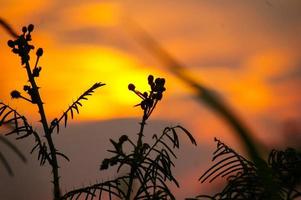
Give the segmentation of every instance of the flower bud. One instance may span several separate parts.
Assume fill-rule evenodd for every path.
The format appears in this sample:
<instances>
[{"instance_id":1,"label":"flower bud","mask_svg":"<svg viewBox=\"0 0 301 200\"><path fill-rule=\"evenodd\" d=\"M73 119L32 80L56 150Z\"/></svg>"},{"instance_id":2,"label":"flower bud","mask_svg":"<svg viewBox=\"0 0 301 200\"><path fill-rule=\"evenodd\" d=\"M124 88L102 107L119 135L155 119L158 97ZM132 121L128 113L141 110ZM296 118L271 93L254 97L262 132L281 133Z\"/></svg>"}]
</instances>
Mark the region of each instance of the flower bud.
<instances>
[{"instance_id":1,"label":"flower bud","mask_svg":"<svg viewBox=\"0 0 301 200\"><path fill-rule=\"evenodd\" d=\"M136 90L135 89L135 85L131 83L128 85L128 89L132 91Z\"/></svg>"},{"instance_id":2,"label":"flower bud","mask_svg":"<svg viewBox=\"0 0 301 200\"><path fill-rule=\"evenodd\" d=\"M160 85L163 86L164 86L165 82L165 80L166 79L162 78L160 80Z\"/></svg>"},{"instance_id":3,"label":"flower bud","mask_svg":"<svg viewBox=\"0 0 301 200\"><path fill-rule=\"evenodd\" d=\"M18 49L14 48L12 50L13 53L18 54L20 51Z\"/></svg>"},{"instance_id":4,"label":"flower bud","mask_svg":"<svg viewBox=\"0 0 301 200\"><path fill-rule=\"evenodd\" d=\"M14 41L10 40L7 42L7 43L9 47L13 48L15 45Z\"/></svg>"},{"instance_id":5,"label":"flower bud","mask_svg":"<svg viewBox=\"0 0 301 200\"><path fill-rule=\"evenodd\" d=\"M29 24L27 29L28 29L29 32L32 32L34 28L34 25L33 24Z\"/></svg>"},{"instance_id":6,"label":"flower bud","mask_svg":"<svg viewBox=\"0 0 301 200\"><path fill-rule=\"evenodd\" d=\"M16 90L13 90L11 93L11 97L14 98L20 98L21 96L20 92Z\"/></svg>"},{"instance_id":7,"label":"flower bud","mask_svg":"<svg viewBox=\"0 0 301 200\"><path fill-rule=\"evenodd\" d=\"M23 26L25 27L22 27L22 32L25 33L27 32L27 27Z\"/></svg>"},{"instance_id":8,"label":"flower bud","mask_svg":"<svg viewBox=\"0 0 301 200\"><path fill-rule=\"evenodd\" d=\"M122 135L119 139L119 143L122 143L128 140L128 136L126 135Z\"/></svg>"},{"instance_id":9,"label":"flower bud","mask_svg":"<svg viewBox=\"0 0 301 200\"><path fill-rule=\"evenodd\" d=\"M36 53L37 56L39 57L43 55L43 49L42 48L38 48L37 52Z\"/></svg>"},{"instance_id":10,"label":"flower bud","mask_svg":"<svg viewBox=\"0 0 301 200\"><path fill-rule=\"evenodd\" d=\"M160 84L160 78L156 78L155 80L155 84L158 85Z\"/></svg>"},{"instance_id":11,"label":"flower bud","mask_svg":"<svg viewBox=\"0 0 301 200\"><path fill-rule=\"evenodd\" d=\"M149 75L148 78L148 82L149 84L153 83L154 78L153 75Z\"/></svg>"},{"instance_id":12,"label":"flower bud","mask_svg":"<svg viewBox=\"0 0 301 200\"><path fill-rule=\"evenodd\" d=\"M24 91L28 91L32 88L30 86L26 85L24 85L23 89Z\"/></svg>"}]
</instances>

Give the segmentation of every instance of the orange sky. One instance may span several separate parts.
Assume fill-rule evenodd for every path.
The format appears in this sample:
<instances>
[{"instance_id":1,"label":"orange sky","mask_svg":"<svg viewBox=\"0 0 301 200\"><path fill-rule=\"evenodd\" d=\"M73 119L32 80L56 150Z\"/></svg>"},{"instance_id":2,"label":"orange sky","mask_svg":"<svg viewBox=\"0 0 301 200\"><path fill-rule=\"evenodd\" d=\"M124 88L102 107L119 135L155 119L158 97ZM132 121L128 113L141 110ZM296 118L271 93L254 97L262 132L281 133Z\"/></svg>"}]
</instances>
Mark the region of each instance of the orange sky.
<instances>
[{"instance_id":1,"label":"orange sky","mask_svg":"<svg viewBox=\"0 0 301 200\"><path fill-rule=\"evenodd\" d=\"M144 91L147 87L146 78L148 74L165 77L167 81L167 95L154 114L153 119L163 119L172 123L180 123L189 128L200 141L209 141L216 136L233 143L233 137L224 123L209 110L194 100L192 92L180 81L168 72L160 62L134 40L124 23L126 18L131 18L143 27L155 38L176 58L187 66L193 76L223 97L256 134L256 137L268 143L283 139L284 126L288 120L299 125L301 121L301 96L300 92L301 74L301 1L297 0L284 1L280 0L271 0L267 1L257 0L217 1L174 1L170 0L162 2L149 0L138 2L128 0L118 1L81 1L77 0L61 1L20 1L14 0L8 1L0 0L0 12L2 17L20 31L21 26L31 23L36 24L33 36L35 47L44 47L44 54L40 62L43 68L39 82L49 120L61 114L81 93L95 82L103 82L107 85L99 90L85 103L80 115L76 117L76 122L120 118L139 117L139 110L132 107L139 102L137 98L127 90L128 83L132 82ZM12 89L21 90L26 81L24 70L20 67L18 58L10 52L6 44L10 37L0 28L0 55L1 69L0 84L0 99L27 114L32 121L36 121L35 108L10 99L9 94Z\"/></svg>"},{"instance_id":2,"label":"orange sky","mask_svg":"<svg viewBox=\"0 0 301 200\"><path fill-rule=\"evenodd\" d=\"M33 36L36 47L43 47L45 52L41 62L43 68L40 84L47 111L51 119L59 114L88 87L97 81L107 83L85 105L79 120L96 120L139 116L139 112L131 107L138 102L136 98L125 89L129 82L135 82L139 88L146 89L145 77L149 74L166 77L168 82L168 92L161 113L159 109L155 114L158 118L187 121L181 117L170 116L169 112L174 112L174 107L181 108L185 104L185 109L177 109L181 116L192 108L194 103L189 97L191 93L182 83L165 71L164 66L137 43L126 29L124 24L125 18L132 18L152 35L176 58L185 64L198 79L218 92L237 110L249 120L249 124L259 131L264 124L255 124L251 120L265 119L277 122L288 119L299 120L300 95L296 93L300 80L300 29L299 1L290 1L285 3L281 1L266 2L258 1L240 1L225 4L217 1L187 2L167 1L162 4L146 1L142 3L127 1L91 1L87 2L75 1L37 1L25 2L15 0L3 2L0 10L2 14L16 29L25 24L33 23L37 26ZM13 89L20 89L26 81L25 75L19 65L18 58L10 53L5 43L10 37L1 30L1 52L2 72L8 75L0 78L1 83L0 91L1 97L4 101L14 105L8 94ZM30 109L22 110L23 105L16 105L23 112L33 116L34 110ZM192 123L196 130L201 127L195 126L199 121L199 114ZM269 114L276 111L281 117ZM161 16L159 24L157 16Z\"/></svg>"}]
</instances>

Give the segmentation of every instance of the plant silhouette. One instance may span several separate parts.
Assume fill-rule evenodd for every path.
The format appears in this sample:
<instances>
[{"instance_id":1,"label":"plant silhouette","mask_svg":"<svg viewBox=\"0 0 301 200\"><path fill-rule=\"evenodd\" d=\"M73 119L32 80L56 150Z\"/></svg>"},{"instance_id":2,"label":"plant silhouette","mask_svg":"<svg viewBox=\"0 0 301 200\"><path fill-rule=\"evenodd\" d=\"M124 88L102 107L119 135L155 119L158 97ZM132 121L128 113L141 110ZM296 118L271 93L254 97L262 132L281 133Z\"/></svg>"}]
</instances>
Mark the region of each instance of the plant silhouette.
<instances>
[{"instance_id":1,"label":"plant silhouette","mask_svg":"<svg viewBox=\"0 0 301 200\"><path fill-rule=\"evenodd\" d=\"M179 125L164 128L161 134L152 136L152 142L146 142L145 128L150 117L163 97L166 90L165 78L155 78L150 74L147 79L150 90L143 92L138 91L135 85L130 83L127 88L139 98L140 102L136 106L142 111L139 130L136 138L131 138L127 135L122 135L117 139L109 139L113 149L107 150L113 155L103 160L100 165L100 170L116 169L118 177L112 180L105 181L69 191L63 194L61 192L59 166L59 157L69 161L69 157L57 148L53 140L53 134L60 132L62 126L66 127L69 119L73 119L74 115L78 114L83 101L97 89L105 84L96 83L78 97L60 116L49 121L44 108L44 104L36 80L40 77L42 70L39 62L44 52L42 48L38 48L35 52L35 59L32 64L31 53L35 48L31 43L34 28L32 24L22 28L22 34L18 36L12 28L0 18L0 24L16 39L8 41L8 45L14 54L19 55L21 62L21 66L25 68L28 79L28 83L23 86L23 91L13 90L10 94L12 98L26 101L31 104L37 106L41 124L43 129L39 131L29 123L26 117L4 102L0 102L0 127L7 126L5 135L13 135L18 140L32 137L35 141L31 153L36 153L41 166L48 165L52 168L53 200L78 199L93 199L158 200L162 199L173 200L177 199L169 188L170 184L180 187L179 182L173 172L175 165L173 160L177 158L175 150L180 148L179 134L185 134L192 144L196 146L196 142L191 133L183 127ZM300 185L301 179L301 153L292 148L288 148L284 151L272 150L269 155L267 161L261 159L257 147L253 141L250 133L233 114L224 103L211 94L210 91L183 73L183 67L174 60L154 41L146 35L145 39L151 49L158 54L170 67L173 72L197 91L200 98L209 104L229 122L241 138L249 156L250 160L242 156L221 141L216 138L217 148L213 155L214 164L207 170L203 174L198 180L202 183L207 181L211 183L217 179L225 178L227 183L221 192L213 195L199 195L194 198L187 198L187 200L210 199L217 200L221 199L234 200L293 200L301 197ZM0 142L12 150L22 161L26 161L22 152L6 138L0 135ZM0 161L9 174L13 174L12 168L4 155L0 151ZM126 174L120 172L126 170Z\"/></svg>"},{"instance_id":2,"label":"plant silhouette","mask_svg":"<svg viewBox=\"0 0 301 200\"><path fill-rule=\"evenodd\" d=\"M46 164L51 166L53 190L53 200L65 199L92 198L104 199L116 197L120 199L176 199L166 183L168 181L179 187L179 184L171 170L175 166L173 160L177 158L174 150L179 148L179 134L183 134L187 135L192 144L196 145L196 141L188 130L179 125L171 127L166 127L160 135L155 134L152 136L153 142L149 143L145 142L144 137L144 131L146 123L156 107L158 102L162 100L165 89L165 78L155 78L151 75L148 76L149 92L141 92L137 90L134 84L129 84L128 89L138 96L142 101L135 106L142 108L142 116L140 124L140 129L136 139L133 140L126 135L122 135L117 141L110 139L110 141L113 146L113 150L109 150L114 156L104 159L100 166L100 170L105 170L113 166L117 165L117 173L122 168L129 169L129 173L115 179L98 183L61 194L59 169L58 156L70 161L64 153L57 149L52 137L55 132L59 133L62 124L66 127L69 119L72 119L75 113L79 114L79 109L82 105L82 101L87 99L96 89L104 85L103 83L96 83L87 90L75 101L66 110L60 117L55 118L49 122L44 109L44 104L42 100L36 80L40 76L42 68L39 64L39 62L44 53L42 48L36 49L36 58L33 66L31 63L31 51L36 48L31 44L34 26L31 24L22 28L22 34L17 36L14 30L4 21L0 19L0 24L16 39L8 41L8 46L11 48L13 53L19 56L21 60L21 65L25 68L29 83L23 86L23 92L16 90L11 91L11 98L16 99L24 100L37 106L40 119L43 129L43 133L38 132L28 121L26 117L5 103L0 102L0 126L10 125L11 129L4 135L14 135L18 140L33 137L35 140L31 153L37 152L37 158L41 166ZM1 141L8 145L23 159L21 152L5 139L1 137ZM5 166L9 173L13 173L6 159L1 155L0 159ZM130 150L125 150L125 145Z\"/></svg>"},{"instance_id":3,"label":"plant silhouette","mask_svg":"<svg viewBox=\"0 0 301 200\"><path fill-rule=\"evenodd\" d=\"M34 127L28 122L27 118L8 105L2 102L0 104L0 126L10 124L13 128L6 133L6 135L15 135L16 139L23 139L28 137L32 137L35 139L35 143L30 153L37 152L40 165L44 165L47 164L51 166L53 189L53 199L57 200L61 198L59 168L58 157L61 157L69 161L68 157L57 149L53 140L54 128L59 133L59 128L63 119L65 127L67 124L68 116L73 118L74 112L79 113L79 106L82 106L81 100L87 100L87 96L91 95L96 89L104 85L103 83L96 83L86 91L63 113L61 117L53 119L49 124L44 108L44 104L40 95L39 88L35 80L39 78L42 68L39 64L39 61L43 55L43 49L39 47L36 51L36 59L33 66L30 62L31 57L30 52L36 48L31 44L32 38L31 34L35 27L31 24L22 28L22 34L13 40L9 40L7 44L11 48L13 53L19 56L21 60L21 65L25 68L27 75L29 84L23 85L24 95L16 89L11 92L11 98L24 100L37 106L40 119L43 129L43 133L38 133ZM10 27L2 21L0 22L7 27ZM9 29L11 34L15 32Z\"/></svg>"},{"instance_id":4,"label":"plant silhouette","mask_svg":"<svg viewBox=\"0 0 301 200\"><path fill-rule=\"evenodd\" d=\"M108 151L114 155L112 157L104 159L100 167L101 171L113 166L117 166L117 173L122 168L129 169L129 173L114 180L104 182L72 191L66 194L62 199L71 199L83 196L87 199L97 196L102 200L104 190L108 195L103 197L111 199L115 197L128 200L132 199L137 200L143 199L147 200L164 199L176 199L165 182L169 181L179 187L179 184L172 172L172 167L174 167L173 159L177 158L174 149L179 149L179 133L183 133L187 135L192 144L196 145L196 142L192 135L186 129L179 125L171 127L166 127L160 135L155 134L152 136L153 142L152 144L144 142L144 129L147 121L158 103L162 99L165 88L165 79L161 78L155 78L151 74L148 78L148 83L151 89L150 92L141 92L137 90L134 84L129 84L128 89L136 94L141 100L140 104L135 105L140 107L143 112L139 131L136 140L133 140L126 135L122 135L117 141L110 139L113 149ZM130 147L131 150L125 151L125 147ZM127 186L125 190L120 187L123 185Z\"/></svg>"},{"instance_id":5,"label":"plant silhouette","mask_svg":"<svg viewBox=\"0 0 301 200\"><path fill-rule=\"evenodd\" d=\"M222 191L212 196L208 195L200 195L195 198L189 198L189 200L205 199L220 200L218 199L237 200L243 199L246 200L272 200L276 199L287 200L293 200L301 197L301 192L298 188L301 181L301 174L300 170L301 164L301 154L292 148L288 148L284 151L272 150L268 157L268 161L264 163L269 171L263 172L257 168L255 164L237 153L232 149L218 139L214 139L217 143L217 150L214 152L212 160L216 163L198 179L203 183L207 181L211 182L218 178L227 178L227 184ZM271 176L272 182L268 182L262 177L261 173L266 173Z\"/></svg>"},{"instance_id":6,"label":"plant silhouette","mask_svg":"<svg viewBox=\"0 0 301 200\"><path fill-rule=\"evenodd\" d=\"M167 69L187 85L193 89L197 95L198 99L200 103L205 103L211 109L221 117L233 130L236 135L241 141L252 160L257 164L260 159L260 152L257 147L262 147L255 144L252 133L243 122L221 98L212 92L213 90L205 85L200 83L189 75L190 74L186 67L176 59L169 54L154 38L139 26L139 25L128 19L127 26L137 41L149 51L165 65Z\"/></svg>"}]
</instances>

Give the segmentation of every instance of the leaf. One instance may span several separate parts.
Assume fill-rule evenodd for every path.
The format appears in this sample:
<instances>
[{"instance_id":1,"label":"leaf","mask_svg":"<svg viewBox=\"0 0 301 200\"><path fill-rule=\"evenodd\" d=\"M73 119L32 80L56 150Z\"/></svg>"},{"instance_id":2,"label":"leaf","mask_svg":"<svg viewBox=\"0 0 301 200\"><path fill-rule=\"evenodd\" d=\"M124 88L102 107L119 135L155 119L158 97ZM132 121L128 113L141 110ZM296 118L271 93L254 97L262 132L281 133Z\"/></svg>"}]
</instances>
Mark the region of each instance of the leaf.
<instances>
[{"instance_id":1,"label":"leaf","mask_svg":"<svg viewBox=\"0 0 301 200\"><path fill-rule=\"evenodd\" d=\"M231 172L235 172L238 170L233 170L234 169L241 169L241 172L251 171L255 171L256 169L253 163L252 163L243 157L238 154L233 150L219 140L215 139L217 143L217 149L214 153L214 156L213 161L217 160L215 159L220 159L202 175L199 179L202 183L206 181L207 179L211 177L212 178L210 182L220 176L224 173L230 170L234 171Z\"/></svg>"},{"instance_id":2,"label":"leaf","mask_svg":"<svg viewBox=\"0 0 301 200\"><path fill-rule=\"evenodd\" d=\"M92 197L96 197L98 192L98 195L99 199L108 199L106 198L112 199L113 196L121 199L125 197L126 194L122 190L120 187L120 182L126 182L126 180L130 177L126 176L122 177L117 178L114 180L104 181L104 182L91 185L91 186L84 187L70 191L65 194L61 197L61 200L73 199L73 198L77 199L81 197L87 199L88 199L90 195L92 199ZM103 193L109 194L107 195L109 196L104 196Z\"/></svg>"},{"instance_id":3,"label":"leaf","mask_svg":"<svg viewBox=\"0 0 301 200\"><path fill-rule=\"evenodd\" d=\"M179 125L174 127L175 128L179 128L186 133L186 134L189 138L192 144L194 144L196 146L197 145L196 141L192 135L188 130L183 127Z\"/></svg>"},{"instance_id":4,"label":"leaf","mask_svg":"<svg viewBox=\"0 0 301 200\"><path fill-rule=\"evenodd\" d=\"M28 123L26 118L18 113L18 112L9 106L1 102L0 103L0 127L4 125L5 125L10 128L10 131L3 134L8 135L15 134L19 137L26 137L32 134L32 128Z\"/></svg>"},{"instance_id":5,"label":"leaf","mask_svg":"<svg viewBox=\"0 0 301 200\"><path fill-rule=\"evenodd\" d=\"M79 110L77 105L82 106L81 102L80 101L89 99L86 97L92 95L93 92L98 88L106 84L100 83L96 83L93 85L80 96L76 101L72 103L72 105L68 107L68 109L64 112L63 113L61 117L57 119L57 118L52 121L56 123L51 123L50 128L51 132L56 128L57 134L59 131L59 125L62 120L64 120L64 124L65 128L67 125L69 112L72 120L74 117L74 109L79 115Z\"/></svg>"},{"instance_id":6,"label":"leaf","mask_svg":"<svg viewBox=\"0 0 301 200\"><path fill-rule=\"evenodd\" d=\"M65 154L58 152L56 152L56 154L62 157L68 161L69 163L70 161L70 160Z\"/></svg>"}]
</instances>

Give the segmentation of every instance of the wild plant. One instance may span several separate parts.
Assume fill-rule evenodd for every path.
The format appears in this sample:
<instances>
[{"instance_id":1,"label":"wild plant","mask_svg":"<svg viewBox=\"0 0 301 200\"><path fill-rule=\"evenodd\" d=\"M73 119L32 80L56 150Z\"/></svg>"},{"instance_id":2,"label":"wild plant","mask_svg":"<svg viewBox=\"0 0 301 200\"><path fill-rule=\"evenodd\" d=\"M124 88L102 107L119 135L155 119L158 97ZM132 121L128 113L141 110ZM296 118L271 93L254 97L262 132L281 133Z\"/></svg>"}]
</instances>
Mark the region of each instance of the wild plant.
<instances>
[{"instance_id":1,"label":"wild plant","mask_svg":"<svg viewBox=\"0 0 301 200\"><path fill-rule=\"evenodd\" d=\"M200 195L195 198L190 198L190 200L203 199L222 200L220 199L235 200L281 200L290 200L299 199L301 196L301 192L299 187L301 182L301 174L300 170L301 164L301 153L292 148L288 148L284 151L276 150L272 150L268 157L268 159L265 163L268 171L263 172L258 169L255 164L237 153L228 146L216 138L217 148L213 155L213 161L215 161L214 165L207 170L199 179L203 183L207 181L211 182L218 178L227 178L227 183L223 190L214 195ZM263 173L267 173L272 181L267 182L261 174Z\"/></svg>"},{"instance_id":2,"label":"wild plant","mask_svg":"<svg viewBox=\"0 0 301 200\"><path fill-rule=\"evenodd\" d=\"M113 166L117 166L117 174L123 168L129 170L128 174L118 177L117 179L93 185L72 191L66 194L63 198L67 199L78 198L83 196L87 199L98 195L100 200L104 191L107 193L105 197L111 199L115 197L119 199L134 200L143 199L147 200L164 199L176 199L166 182L168 181L179 187L179 184L172 171L172 168L175 167L173 159L177 158L174 150L179 148L179 132L187 135L192 144L196 145L196 142L192 135L186 129L179 125L170 127L166 127L160 135L155 134L152 136L153 142L150 144L145 141L144 131L147 121L153 112L158 103L162 99L165 88L165 79L161 78L155 78L151 74L147 79L150 87L150 92L141 92L137 90L134 84L129 84L128 89L138 96L142 101L136 105L140 107L142 111L142 116L139 131L135 140L131 139L128 135L122 135L117 141L110 139L113 149L108 151L114 155L112 157L104 159L99 170L105 170Z\"/></svg>"},{"instance_id":3,"label":"wild plant","mask_svg":"<svg viewBox=\"0 0 301 200\"><path fill-rule=\"evenodd\" d=\"M79 109L82 105L82 101L87 99L87 97L93 93L96 89L104 85L103 83L96 83L87 90L75 101L68 108L60 117L56 118L49 122L44 108L44 104L40 92L40 88L36 81L40 76L42 69L42 67L38 64L43 55L43 49L39 47L36 51L36 60L32 63L30 62L31 57L30 53L36 48L30 43L32 40L32 33L35 27L31 24L22 28L22 34L17 37L13 40L9 40L7 44L11 48L13 53L19 56L21 60L21 66L24 67L29 81L23 87L23 91L22 93L17 90L13 90L10 96L14 99L24 100L31 104L36 105L40 119L40 122L42 126L42 130L41 132L30 124L25 116L21 114L7 104L0 102L0 126L9 124L12 128L5 135L15 135L16 139L22 139L30 137L34 137L35 143L30 153L37 152L37 158L42 166L46 164L51 166L53 190L53 199L57 200L62 197L60 185L59 164L59 157L63 158L69 161L69 159L66 155L56 148L56 146L53 140L53 135L55 132L59 132L60 125L63 123L66 128L69 118L73 118L74 114L79 113Z\"/></svg>"},{"instance_id":4,"label":"wild plant","mask_svg":"<svg viewBox=\"0 0 301 200\"><path fill-rule=\"evenodd\" d=\"M82 105L82 100L87 100L87 96L91 95L96 89L104 85L103 83L96 83L81 95L60 117L56 118L49 122L44 108L44 104L42 100L36 80L40 75L42 68L38 63L43 55L43 49L39 47L36 51L36 59L32 66L30 62L30 52L35 48L31 43L34 26L31 24L22 28L22 34L14 40L9 40L8 45L12 50L12 52L20 57L21 61L21 65L25 68L29 82L23 86L23 94L17 90L11 91L11 98L16 99L24 100L37 106L43 130L43 134L39 133L36 128L29 123L26 117L8 105L2 102L0 104L0 126L9 124L13 128L6 133L6 135L15 135L17 139L23 139L29 137L33 137L36 142L30 153L37 152L39 161L41 166L46 164L51 166L52 171L53 195L53 200L64 199L93 198L98 196L99 199L106 198L112 199L114 196L120 199L175 199L175 198L166 181L168 181L179 187L179 184L172 172L172 168L175 167L173 159L177 158L174 150L180 148L179 139L179 132L187 135L192 144L196 145L196 142L192 135L186 129L179 125L171 127L166 127L160 135L154 134L152 138L154 142L150 144L144 141L144 131L147 121L150 117L158 103L163 97L165 90L165 79L161 78L154 78L151 74L148 78L148 83L151 91L142 93L136 89L134 84L129 84L128 89L133 92L142 100L138 105L142 110L142 118L140 124L140 129L134 141L128 135L123 135L117 140L109 139L113 146L113 150L108 150L114 155L110 158L104 159L99 170L105 170L113 166L117 166L117 173L123 168L129 169L129 173L112 180L102 182L61 194L59 168L58 158L61 157L69 161L68 157L58 149L53 141L53 135L55 132L59 133L61 124L66 127L69 119L73 117L75 113L79 114L79 109ZM129 150L125 150L125 146L129 146ZM126 190L120 186L125 185Z\"/></svg>"}]
</instances>

